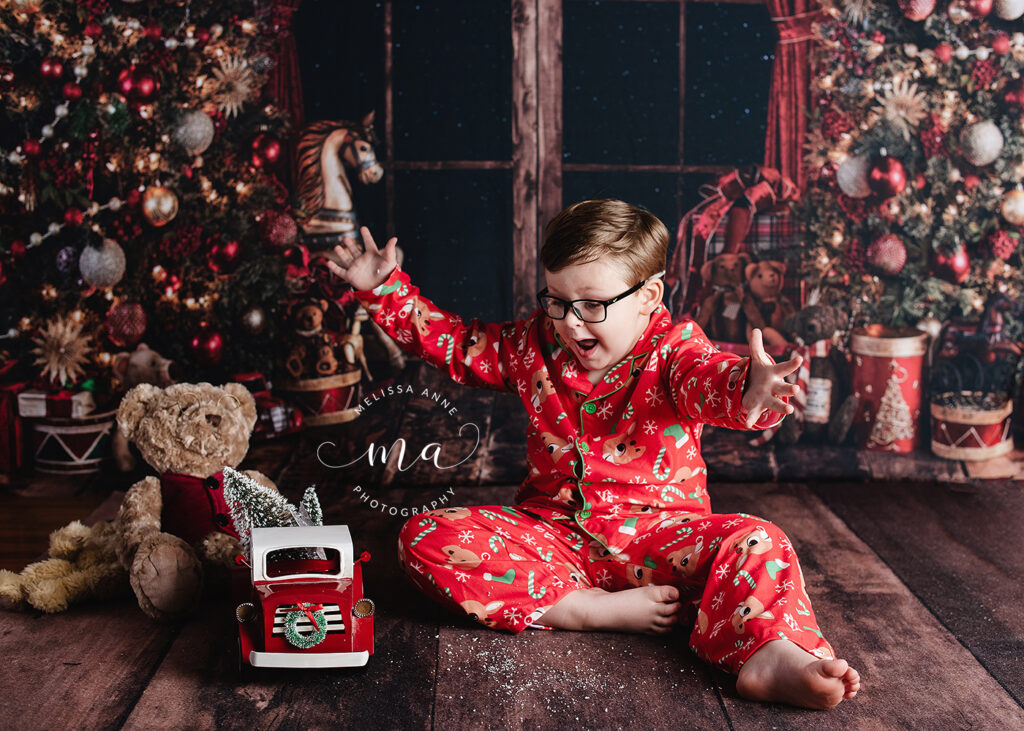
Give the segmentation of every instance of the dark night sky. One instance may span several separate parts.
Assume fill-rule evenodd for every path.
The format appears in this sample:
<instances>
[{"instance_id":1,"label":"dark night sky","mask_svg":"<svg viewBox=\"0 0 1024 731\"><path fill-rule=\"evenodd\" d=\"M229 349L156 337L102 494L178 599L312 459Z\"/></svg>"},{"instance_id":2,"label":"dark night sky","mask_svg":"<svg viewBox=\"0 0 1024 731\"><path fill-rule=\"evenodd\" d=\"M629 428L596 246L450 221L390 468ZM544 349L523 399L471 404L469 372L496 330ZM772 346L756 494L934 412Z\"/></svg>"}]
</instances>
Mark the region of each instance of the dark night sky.
<instances>
[{"instance_id":1,"label":"dark night sky","mask_svg":"<svg viewBox=\"0 0 1024 731\"><path fill-rule=\"evenodd\" d=\"M593 2L566 0L563 6L563 157L568 163L671 164L678 163L679 5L668 2ZM419 3L397 0L393 3L395 155L398 160L507 160L511 158L511 21L509 0ZM502 321L511 315L511 270L512 193L510 171L400 171L395 174L396 234L407 255L405 268L427 297L463 316ZM769 78L776 34L764 5L691 3L686 6L686 73L684 157L685 164L745 164L762 162ZM295 19L307 120L358 119L375 108L382 134L384 110L383 2L304 0ZM563 204L594 197L618 197L647 207L666 222L674 237L678 204L674 174L565 172ZM381 239L386 235L384 184L354 188L359 217ZM708 176L688 174L683 181L683 209L699 201L697 190Z\"/></svg>"}]
</instances>

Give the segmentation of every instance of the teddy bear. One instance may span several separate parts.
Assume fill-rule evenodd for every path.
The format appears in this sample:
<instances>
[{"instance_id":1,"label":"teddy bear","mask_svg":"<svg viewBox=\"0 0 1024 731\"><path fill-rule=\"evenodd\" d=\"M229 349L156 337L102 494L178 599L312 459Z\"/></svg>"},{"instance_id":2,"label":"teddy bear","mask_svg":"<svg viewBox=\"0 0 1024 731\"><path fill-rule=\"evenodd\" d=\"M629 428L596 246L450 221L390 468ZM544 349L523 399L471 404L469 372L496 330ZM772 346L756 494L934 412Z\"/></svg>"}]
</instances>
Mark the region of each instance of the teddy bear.
<instances>
[{"instance_id":1,"label":"teddy bear","mask_svg":"<svg viewBox=\"0 0 1024 731\"><path fill-rule=\"evenodd\" d=\"M115 354L111 367L121 386L125 391L142 383L148 383L163 387L170 385L175 382L179 374L179 369L176 363L162 356L148 347L145 343L140 343L133 352L126 351ZM130 472L136 467L137 461L124 436L119 430L115 430L111 448L115 463L121 472Z\"/></svg>"},{"instance_id":2,"label":"teddy bear","mask_svg":"<svg viewBox=\"0 0 1024 731\"><path fill-rule=\"evenodd\" d=\"M223 493L223 467L236 467L246 454L257 415L255 401L243 384L231 383L218 387L206 382L174 384L165 388L141 383L124 396L117 413L118 426L137 447L145 461L161 475L146 477L129 488L114 522L117 536L116 552L144 613L156 619L173 619L187 614L197 607L203 580L203 559L209 567L232 567L241 547ZM260 472L246 471L253 480L275 491L277 486Z\"/></svg>"},{"instance_id":3,"label":"teddy bear","mask_svg":"<svg viewBox=\"0 0 1024 731\"><path fill-rule=\"evenodd\" d=\"M781 295L786 268L785 262L764 260L747 264L744 271L744 279L746 283L746 292L743 298L742 307L747 319L747 337L754 328L761 328L764 343L769 346L783 345L788 341L780 331L784 320L795 311L787 298Z\"/></svg>"},{"instance_id":4,"label":"teddy bear","mask_svg":"<svg viewBox=\"0 0 1024 731\"><path fill-rule=\"evenodd\" d=\"M89 527L77 520L51 533L49 540L49 557L26 566L20 574L0 569L0 606L7 609L20 610L34 609L48 613L64 611L72 604L87 598L109 598L128 593L127 573L119 561L116 552L117 534L113 521L106 520Z\"/></svg>"},{"instance_id":5,"label":"teddy bear","mask_svg":"<svg viewBox=\"0 0 1024 731\"><path fill-rule=\"evenodd\" d=\"M711 339L723 342L740 343L746 340L745 314L742 310L743 297L742 293L744 272L750 263L750 256L744 253L722 253L705 262L701 268L701 279L712 288L712 293L705 297L698 310L695 320Z\"/></svg>"}]
</instances>

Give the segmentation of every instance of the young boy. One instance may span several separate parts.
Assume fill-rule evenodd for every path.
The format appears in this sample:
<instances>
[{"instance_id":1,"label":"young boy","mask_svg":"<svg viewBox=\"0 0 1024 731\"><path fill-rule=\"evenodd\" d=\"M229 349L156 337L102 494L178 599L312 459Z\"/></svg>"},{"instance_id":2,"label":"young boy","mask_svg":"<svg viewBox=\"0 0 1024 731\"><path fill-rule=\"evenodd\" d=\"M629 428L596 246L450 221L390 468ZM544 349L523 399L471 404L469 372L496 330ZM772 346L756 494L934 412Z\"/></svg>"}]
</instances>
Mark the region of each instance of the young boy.
<instances>
[{"instance_id":1,"label":"young boy","mask_svg":"<svg viewBox=\"0 0 1024 731\"><path fill-rule=\"evenodd\" d=\"M464 321L427 301L397 266L394 237L381 251L363 227L364 251L350 240L334 249L342 264L329 266L352 286L369 313L399 344L462 384L518 393L531 419L527 436L529 475L517 492L514 506L474 506L434 510L406 521L398 540L399 560L410 579L431 598L488 626L517 633L526 628L668 633L679 621L680 608L697 609L689 647L703 659L737 675L737 691L746 698L817 708L831 707L860 690L859 674L836 655L817 627L796 554L784 533L770 521L743 513L712 514L699 446L702 424L753 430L774 425L794 409L786 402L797 390L783 378L800 367L799 357L777 365L764 351L759 330L750 337L751 358L718 352L692 320L673 324L662 302L668 231L654 215L618 200L592 200L570 206L548 224L541 253L547 287L538 294L539 308L526 320L500 324Z\"/></svg>"}]
</instances>

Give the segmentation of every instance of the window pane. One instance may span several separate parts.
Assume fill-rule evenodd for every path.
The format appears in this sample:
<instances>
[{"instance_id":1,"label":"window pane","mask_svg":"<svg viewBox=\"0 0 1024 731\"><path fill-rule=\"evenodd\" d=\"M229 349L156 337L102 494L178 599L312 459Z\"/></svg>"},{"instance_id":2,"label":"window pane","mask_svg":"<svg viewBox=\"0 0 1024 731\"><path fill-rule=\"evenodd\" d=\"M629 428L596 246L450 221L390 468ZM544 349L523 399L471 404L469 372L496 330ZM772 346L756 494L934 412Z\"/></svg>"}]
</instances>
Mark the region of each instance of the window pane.
<instances>
[{"instance_id":1,"label":"window pane","mask_svg":"<svg viewBox=\"0 0 1024 731\"><path fill-rule=\"evenodd\" d=\"M457 171L398 171L395 178L396 234L405 253L403 268L426 297L442 308L460 315L467 322L474 317L490 322L511 320L513 311L512 172L507 170Z\"/></svg>"},{"instance_id":2,"label":"window pane","mask_svg":"<svg viewBox=\"0 0 1024 731\"><path fill-rule=\"evenodd\" d=\"M563 58L564 156L565 162L624 164L674 164L678 162L679 66L679 7L676 3L592 2L571 2L564 2Z\"/></svg>"},{"instance_id":3,"label":"window pane","mask_svg":"<svg viewBox=\"0 0 1024 731\"><path fill-rule=\"evenodd\" d=\"M700 3L686 4L686 84L684 126L684 160L686 164L762 164L772 62L777 35L766 7L759 5Z\"/></svg>"},{"instance_id":4,"label":"window pane","mask_svg":"<svg viewBox=\"0 0 1024 731\"><path fill-rule=\"evenodd\" d=\"M509 160L512 154L511 125L511 95L512 51L510 2L506 0L474 0L474 2L425 3L395 2L393 8L393 65L395 144L396 160Z\"/></svg>"},{"instance_id":5,"label":"window pane","mask_svg":"<svg viewBox=\"0 0 1024 731\"><path fill-rule=\"evenodd\" d=\"M371 110L376 110L376 128L383 138L385 106L384 63L384 20L383 3L367 1L340 3L335 0L304 0L294 18L294 30L298 51L304 106L307 123L327 119L345 119L358 121ZM385 152L381 149L378 154L382 159Z\"/></svg>"}]
</instances>

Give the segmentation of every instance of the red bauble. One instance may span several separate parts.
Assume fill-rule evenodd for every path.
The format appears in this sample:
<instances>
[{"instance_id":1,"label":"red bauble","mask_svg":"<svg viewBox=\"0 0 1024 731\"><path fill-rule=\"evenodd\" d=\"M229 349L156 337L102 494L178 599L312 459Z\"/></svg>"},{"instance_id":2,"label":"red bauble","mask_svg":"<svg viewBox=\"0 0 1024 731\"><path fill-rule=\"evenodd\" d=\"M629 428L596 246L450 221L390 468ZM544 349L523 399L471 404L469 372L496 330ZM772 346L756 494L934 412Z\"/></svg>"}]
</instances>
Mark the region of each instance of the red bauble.
<instances>
[{"instance_id":1,"label":"red bauble","mask_svg":"<svg viewBox=\"0 0 1024 731\"><path fill-rule=\"evenodd\" d=\"M252 142L252 164L257 167L270 166L274 165L279 160L282 150L281 143L274 137L265 133L260 133Z\"/></svg>"},{"instance_id":2,"label":"red bauble","mask_svg":"<svg viewBox=\"0 0 1024 731\"><path fill-rule=\"evenodd\" d=\"M868 176L868 184L872 191L884 199L900 194L906 188L906 171L902 163L898 159L887 156L883 156L871 166Z\"/></svg>"},{"instance_id":3,"label":"red bauble","mask_svg":"<svg viewBox=\"0 0 1024 731\"><path fill-rule=\"evenodd\" d=\"M211 34L209 30L205 28L199 27L194 31L194 36L199 43L206 43L210 40Z\"/></svg>"},{"instance_id":4,"label":"red bauble","mask_svg":"<svg viewBox=\"0 0 1024 731\"><path fill-rule=\"evenodd\" d=\"M28 139L21 145L26 156L33 158L39 156L41 149L41 145L39 141L35 139Z\"/></svg>"},{"instance_id":5,"label":"red bauble","mask_svg":"<svg viewBox=\"0 0 1024 731\"><path fill-rule=\"evenodd\" d=\"M953 49L948 43L940 43L935 47L934 52L936 58L943 63L947 63L952 59Z\"/></svg>"},{"instance_id":6,"label":"red bauble","mask_svg":"<svg viewBox=\"0 0 1024 731\"><path fill-rule=\"evenodd\" d=\"M216 365L220 363L223 357L224 340L222 334L216 329L204 321L190 341L190 350L194 359L202 365Z\"/></svg>"},{"instance_id":7,"label":"red bauble","mask_svg":"<svg viewBox=\"0 0 1024 731\"><path fill-rule=\"evenodd\" d=\"M897 235L889 233L882 236L872 242L869 246L867 252L867 258L870 265L885 274L896 275L901 271L906 263L907 255L905 244Z\"/></svg>"},{"instance_id":8,"label":"red bauble","mask_svg":"<svg viewBox=\"0 0 1024 731\"><path fill-rule=\"evenodd\" d=\"M84 219L84 215L82 211L76 208L70 208L65 211L64 218L66 225L75 227L80 226Z\"/></svg>"},{"instance_id":9,"label":"red bauble","mask_svg":"<svg viewBox=\"0 0 1024 731\"><path fill-rule=\"evenodd\" d=\"M83 94L82 88L73 82L69 82L64 85L62 92L63 96L66 100L73 101L80 99Z\"/></svg>"},{"instance_id":10,"label":"red bauble","mask_svg":"<svg viewBox=\"0 0 1024 731\"><path fill-rule=\"evenodd\" d=\"M1004 55L1010 51L1010 37L1005 33L999 33L992 39L992 51L998 55Z\"/></svg>"},{"instance_id":11,"label":"red bauble","mask_svg":"<svg viewBox=\"0 0 1024 731\"><path fill-rule=\"evenodd\" d=\"M964 282L969 277L971 265L967 253L964 248L960 248L955 254L951 255L941 253L934 255L933 274L945 280L959 284Z\"/></svg>"},{"instance_id":12,"label":"red bauble","mask_svg":"<svg viewBox=\"0 0 1024 731\"><path fill-rule=\"evenodd\" d=\"M127 98L130 97L133 86L133 67L129 67L121 71L117 80L117 88L120 93Z\"/></svg>"},{"instance_id":13,"label":"red bauble","mask_svg":"<svg viewBox=\"0 0 1024 731\"><path fill-rule=\"evenodd\" d=\"M213 271L218 274L228 274L236 268L240 261L241 247L238 241L232 240L227 241L217 241L211 248L207 255L207 260L208 264Z\"/></svg>"},{"instance_id":14,"label":"red bauble","mask_svg":"<svg viewBox=\"0 0 1024 731\"><path fill-rule=\"evenodd\" d=\"M103 31L102 25L94 19L87 22L84 28L84 33L88 38L97 39L102 35Z\"/></svg>"},{"instance_id":15,"label":"red bauble","mask_svg":"<svg viewBox=\"0 0 1024 731\"><path fill-rule=\"evenodd\" d=\"M981 18L986 16L992 11L993 5L993 0L967 0L966 5L969 13L975 18Z\"/></svg>"},{"instance_id":16,"label":"red bauble","mask_svg":"<svg viewBox=\"0 0 1024 731\"><path fill-rule=\"evenodd\" d=\"M17 260L23 258L27 251L27 247L24 241L19 240L11 241L10 248L10 253L13 259Z\"/></svg>"},{"instance_id":17,"label":"red bauble","mask_svg":"<svg viewBox=\"0 0 1024 731\"><path fill-rule=\"evenodd\" d=\"M120 347L131 347L140 342L146 330L147 324L147 316L141 304L123 302L113 306L108 312L105 324L109 339L116 345Z\"/></svg>"},{"instance_id":18,"label":"red bauble","mask_svg":"<svg viewBox=\"0 0 1024 731\"><path fill-rule=\"evenodd\" d=\"M283 247L288 246L296 240L298 233L297 225L294 219L285 213L269 209L264 211L260 219L260 234L263 241L273 247Z\"/></svg>"},{"instance_id":19,"label":"red bauble","mask_svg":"<svg viewBox=\"0 0 1024 731\"><path fill-rule=\"evenodd\" d=\"M1005 87L1003 98L1004 103L1010 111L1019 114L1024 110L1024 78L1017 79L1008 81Z\"/></svg>"},{"instance_id":20,"label":"red bauble","mask_svg":"<svg viewBox=\"0 0 1024 731\"><path fill-rule=\"evenodd\" d=\"M63 73L63 64L59 59L52 57L47 57L42 60L40 68L40 72L43 77L52 80L59 79Z\"/></svg>"},{"instance_id":21,"label":"red bauble","mask_svg":"<svg viewBox=\"0 0 1024 731\"><path fill-rule=\"evenodd\" d=\"M899 9L904 15L908 19L912 21L921 21L927 18L934 10L936 6L936 0L898 0L898 5Z\"/></svg>"},{"instance_id":22,"label":"red bauble","mask_svg":"<svg viewBox=\"0 0 1024 731\"><path fill-rule=\"evenodd\" d=\"M980 179L977 175L969 174L963 177L965 189L969 191L972 190L979 185Z\"/></svg>"},{"instance_id":23,"label":"red bauble","mask_svg":"<svg viewBox=\"0 0 1024 731\"><path fill-rule=\"evenodd\" d=\"M119 73L117 87L121 94L134 104L147 104L155 100L159 89L159 83L154 73L148 68L133 65Z\"/></svg>"},{"instance_id":24,"label":"red bauble","mask_svg":"<svg viewBox=\"0 0 1024 731\"><path fill-rule=\"evenodd\" d=\"M161 26L157 25L147 26L144 30L144 36L152 40L159 40L162 36L162 30Z\"/></svg>"},{"instance_id":25,"label":"red bauble","mask_svg":"<svg viewBox=\"0 0 1024 731\"><path fill-rule=\"evenodd\" d=\"M181 288L182 284L180 277L175 274L170 274L163 279L164 287L164 293L166 297L171 297Z\"/></svg>"}]
</instances>

